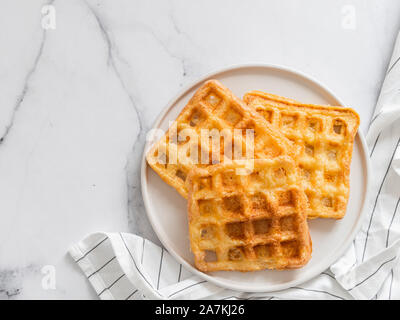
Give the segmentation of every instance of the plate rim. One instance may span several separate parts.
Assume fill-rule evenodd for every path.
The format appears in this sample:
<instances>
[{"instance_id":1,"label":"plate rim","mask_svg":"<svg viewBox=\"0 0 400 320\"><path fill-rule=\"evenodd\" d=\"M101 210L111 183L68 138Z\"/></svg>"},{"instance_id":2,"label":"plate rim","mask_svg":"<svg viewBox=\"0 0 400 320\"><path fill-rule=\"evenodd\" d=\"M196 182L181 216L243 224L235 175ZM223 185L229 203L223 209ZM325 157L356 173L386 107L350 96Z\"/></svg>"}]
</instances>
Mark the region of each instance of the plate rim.
<instances>
[{"instance_id":1,"label":"plate rim","mask_svg":"<svg viewBox=\"0 0 400 320\"><path fill-rule=\"evenodd\" d=\"M141 184L141 192L147 217L148 218L152 228L160 242L175 259L192 273L220 287L243 292L273 292L290 288L304 283L320 274L330 266L343 255L353 241L360 230L367 212L366 207L370 196L371 174L371 165L369 157L367 144L362 131L358 127L357 135L361 142L362 157L366 167L366 192L359 217L356 224L347 240L337 252L327 259L327 265L322 271L318 267L316 272L310 272L310 275L303 278L275 285L270 289L262 289L246 288L242 285L228 284L196 269L178 254L169 249L168 241L159 235L152 217L149 213L149 205L150 201L148 193L143 191L147 189L146 171L147 169L146 153L150 146L150 142L146 141L143 149L140 174ZM207 73L191 82L178 91L162 110L154 122L150 130L159 127L160 123L174 105L183 95L194 87L210 78L222 73L247 68L262 68L273 69L289 73L309 81L327 93L339 102L340 106L346 106L343 102L335 93L322 83L311 76L294 68L282 65L263 63L245 63L243 64L233 64Z\"/></svg>"}]
</instances>

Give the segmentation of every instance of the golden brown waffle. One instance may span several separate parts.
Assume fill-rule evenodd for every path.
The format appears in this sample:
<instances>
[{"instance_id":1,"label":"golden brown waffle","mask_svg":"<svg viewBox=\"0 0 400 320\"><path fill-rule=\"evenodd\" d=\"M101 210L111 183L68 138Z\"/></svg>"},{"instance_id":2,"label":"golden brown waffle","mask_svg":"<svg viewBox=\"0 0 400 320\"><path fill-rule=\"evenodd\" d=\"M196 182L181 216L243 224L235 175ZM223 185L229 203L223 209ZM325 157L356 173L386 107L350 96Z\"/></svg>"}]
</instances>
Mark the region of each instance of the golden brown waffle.
<instances>
[{"instance_id":1,"label":"golden brown waffle","mask_svg":"<svg viewBox=\"0 0 400 320\"><path fill-rule=\"evenodd\" d=\"M216 129L220 132L224 130L227 135L224 141L228 141L234 134L233 129L240 129L244 136L246 129L254 129L254 153L251 157L268 159L283 155L290 155L294 152L289 141L266 122L264 118L233 95L231 91L215 80L211 80L204 83L197 91L179 115L174 124L168 131L149 151L146 156L149 164L165 182L174 187L183 197L187 198L187 189L185 185L186 176L193 167L202 166L223 162L227 155L225 153L224 142L220 142L220 160L212 161L211 146L209 139L202 143L200 129ZM249 146L245 143L245 137L235 135L233 153L241 146L244 155L248 150ZM203 155L208 156L209 161L204 165L202 159ZM172 138L177 134L177 139ZM186 131L190 131L189 136Z\"/></svg>"},{"instance_id":2,"label":"golden brown waffle","mask_svg":"<svg viewBox=\"0 0 400 320\"><path fill-rule=\"evenodd\" d=\"M245 166L250 167L251 160L239 161L193 169L188 177L189 197L188 205L189 219L189 229L192 251L195 257L195 264L198 269L205 272L223 270L250 271L266 269L280 269L297 268L306 264L311 256L312 247L306 219L306 201L305 194L299 186L298 172L292 159L286 156L282 156L271 160L254 160L254 168L249 175L238 175L236 170Z\"/></svg>"},{"instance_id":3,"label":"golden brown waffle","mask_svg":"<svg viewBox=\"0 0 400 320\"><path fill-rule=\"evenodd\" d=\"M254 108L271 124L301 149L297 161L300 168L303 185L309 204L308 214L309 218L329 218L340 219L345 215L349 192L349 177L354 138L359 125L359 116L355 111L349 108L305 104L286 98L258 91L252 91L244 95L244 102Z\"/></svg>"}]
</instances>

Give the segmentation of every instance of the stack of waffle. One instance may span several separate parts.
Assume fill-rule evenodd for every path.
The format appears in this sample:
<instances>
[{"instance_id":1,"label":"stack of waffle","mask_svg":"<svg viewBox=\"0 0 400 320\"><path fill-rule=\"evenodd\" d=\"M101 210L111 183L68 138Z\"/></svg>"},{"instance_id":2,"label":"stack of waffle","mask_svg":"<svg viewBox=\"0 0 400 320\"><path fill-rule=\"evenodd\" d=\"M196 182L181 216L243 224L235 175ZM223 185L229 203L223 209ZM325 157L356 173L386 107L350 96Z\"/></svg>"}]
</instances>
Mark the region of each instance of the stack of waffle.
<instances>
[{"instance_id":1,"label":"stack of waffle","mask_svg":"<svg viewBox=\"0 0 400 320\"><path fill-rule=\"evenodd\" d=\"M162 138L152 145L147 154L148 163L160 177L188 200L188 214L190 241L196 267L203 272L223 270L250 271L266 269L283 269L303 267L311 258L312 246L306 218L327 218L340 219L345 215L349 192L349 177L354 138L359 124L359 118L356 112L349 108L304 104L297 101L258 91L247 92L242 101L216 80L209 80L201 86Z\"/></svg>"}]
</instances>

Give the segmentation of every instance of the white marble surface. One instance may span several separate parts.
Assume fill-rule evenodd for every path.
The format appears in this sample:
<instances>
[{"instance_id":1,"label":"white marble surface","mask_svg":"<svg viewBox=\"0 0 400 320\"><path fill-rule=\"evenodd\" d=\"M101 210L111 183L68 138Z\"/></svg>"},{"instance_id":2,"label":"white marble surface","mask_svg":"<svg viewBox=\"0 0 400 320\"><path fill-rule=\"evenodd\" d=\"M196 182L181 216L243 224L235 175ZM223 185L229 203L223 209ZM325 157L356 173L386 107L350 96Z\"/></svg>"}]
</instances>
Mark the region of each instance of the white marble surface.
<instances>
[{"instance_id":1,"label":"white marble surface","mask_svg":"<svg viewBox=\"0 0 400 320\"><path fill-rule=\"evenodd\" d=\"M89 233L97 231L127 231L139 233L157 242L146 218L141 199L138 168L143 146L143 138L160 111L179 89L208 72L233 64L257 62L287 65L312 75L330 88L344 101L360 113L362 131L366 130L391 54L392 46L400 24L400 2L396 0L330 0L242 1L238 0L208 1L103 1L55 0L52 4L56 11L56 29L43 30L41 10L49 1L31 0L1 0L0 5L0 193L0 299L64 298L69 299L96 298L95 294L66 254L67 248ZM56 285L54 290L42 284L46 266L55 266ZM355 26L348 28L348 4L355 13Z\"/></svg>"}]
</instances>

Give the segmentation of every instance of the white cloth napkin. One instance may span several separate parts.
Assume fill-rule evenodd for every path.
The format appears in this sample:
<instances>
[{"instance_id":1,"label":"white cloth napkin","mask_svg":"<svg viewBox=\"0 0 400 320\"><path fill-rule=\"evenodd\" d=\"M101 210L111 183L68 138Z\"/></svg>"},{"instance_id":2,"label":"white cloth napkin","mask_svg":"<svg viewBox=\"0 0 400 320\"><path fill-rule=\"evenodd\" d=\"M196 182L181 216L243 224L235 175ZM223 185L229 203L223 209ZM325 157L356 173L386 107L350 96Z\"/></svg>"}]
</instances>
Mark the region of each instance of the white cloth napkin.
<instances>
[{"instance_id":1,"label":"white cloth napkin","mask_svg":"<svg viewBox=\"0 0 400 320\"><path fill-rule=\"evenodd\" d=\"M372 166L372 178L371 193L367 207L366 221L348 251L328 270L311 280L299 286L273 293L244 293L223 289L190 274L164 249L136 235L123 233L94 233L69 249L69 253L84 273L101 299L281 299L400 299L400 264L398 263L400 252L400 153L399 148L400 134L400 36L399 34L367 137Z\"/></svg>"}]
</instances>

